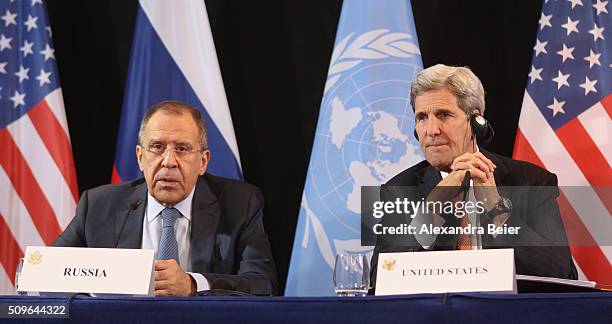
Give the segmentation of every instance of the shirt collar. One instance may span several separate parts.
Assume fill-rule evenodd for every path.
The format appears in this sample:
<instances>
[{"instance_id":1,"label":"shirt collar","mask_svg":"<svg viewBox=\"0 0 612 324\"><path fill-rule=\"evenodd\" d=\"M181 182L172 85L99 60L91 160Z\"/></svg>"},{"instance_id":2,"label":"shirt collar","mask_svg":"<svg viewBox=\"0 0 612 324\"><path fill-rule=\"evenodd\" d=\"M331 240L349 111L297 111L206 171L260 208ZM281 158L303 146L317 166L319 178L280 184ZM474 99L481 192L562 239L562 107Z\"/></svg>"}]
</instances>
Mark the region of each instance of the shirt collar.
<instances>
[{"instance_id":1,"label":"shirt collar","mask_svg":"<svg viewBox=\"0 0 612 324\"><path fill-rule=\"evenodd\" d=\"M146 216L149 223L153 221L158 216L162 213L161 212L165 207L161 204L149 193L147 195L147 211ZM192 202L195 190L195 186L190 193L185 199L173 206L176 209L186 218L190 221L191 219Z\"/></svg>"}]
</instances>

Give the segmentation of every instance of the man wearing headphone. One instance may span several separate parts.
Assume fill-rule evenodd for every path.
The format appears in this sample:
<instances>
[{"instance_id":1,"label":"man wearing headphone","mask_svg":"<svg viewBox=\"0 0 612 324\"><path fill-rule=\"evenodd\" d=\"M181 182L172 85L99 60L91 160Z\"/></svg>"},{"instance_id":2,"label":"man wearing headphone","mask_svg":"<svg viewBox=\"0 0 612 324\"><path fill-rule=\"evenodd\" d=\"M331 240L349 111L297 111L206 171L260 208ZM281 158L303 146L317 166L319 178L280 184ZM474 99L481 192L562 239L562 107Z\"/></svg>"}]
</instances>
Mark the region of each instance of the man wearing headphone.
<instances>
[{"instance_id":1,"label":"man wearing headphone","mask_svg":"<svg viewBox=\"0 0 612 324\"><path fill-rule=\"evenodd\" d=\"M375 284L378 253L386 252L498 248L515 248L515 271L519 274L577 279L577 272L572 259L556 199L559 194L555 175L533 164L515 160L482 150L479 146L485 146L493 136L493 129L482 116L485 110L484 90L482 84L468 67L453 67L439 64L421 71L411 85L411 102L415 115L415 134L426 159L402 172L381 187L381 200L394 201L398 198L408 198L415 201L464 202L478 202L482 208L477 212L460 213L466 217L458 217L459 213L417 212L411 217L399 217L395 214L386 214L381 223L392 226L402 222L409 223L417 230L414 234L397 239L379 235L372 260L372 283ZM486 233L436 234L418 231L425 225L431 225L442 228L452 227L517 228L515 233Z\"/></svg>"}]
</instances>

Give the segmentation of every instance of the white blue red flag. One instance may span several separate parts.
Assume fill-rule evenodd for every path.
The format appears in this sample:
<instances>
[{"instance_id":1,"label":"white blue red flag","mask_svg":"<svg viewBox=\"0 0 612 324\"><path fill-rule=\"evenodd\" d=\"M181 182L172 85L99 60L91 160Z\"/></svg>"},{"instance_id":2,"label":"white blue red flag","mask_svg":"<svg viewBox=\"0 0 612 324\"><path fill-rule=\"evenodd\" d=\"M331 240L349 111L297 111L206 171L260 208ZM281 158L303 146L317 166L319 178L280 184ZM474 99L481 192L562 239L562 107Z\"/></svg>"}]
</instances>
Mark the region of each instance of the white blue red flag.
<instances>
[{"instance_id":1,"label":"white blue red flag","mask_svg":"<svg viewBox=\"0 0 612 324\"><path fill-rule=\"evenodd\" d=\"M0 148L0 236L0 294L14 293L14 278L18 258L22 257L27 245L50 245L63 230L73 216L78 196L78 189L70 140L47 14L42 0L26 1L0 1Z\"/></svg>"},{"instance_id":2,"label":"white blue red flag","mask_svg":"<svg viewBox=\"0 0 612 324\"><path fill-rule=\"evenodd\" d=\"M612 183L612 22L610 1L595 0L548 0L543 4L534 51L520 117L514 153L515 158L535 163L557 174L561 188L559 202L572 253L581 277L604 284L612 284L612 250L610 237L612 228L610 187ZM586 186L579 197L569 186Z\"/></svg>"},{"instance_id":3,"label":"white blue red flag","mask_svg":"<svg viewBox=\"0 0 612 324\"><path fill-rule=\"evenodd\" d=\"M380 185L406 168L422 160L418 142L411 134L414 127L414 115L410 102L410 84L422 66L410 0L383 0L377 1L345 0L343 6L325 87L307 176L301 204L285 294L289 296L314 296L333 295L332 274L336 254L343 252L371 253L374 247L361 245L360 237L361 187Z\"/></svg>"},{"instance_id":4,"label":"white blue red flag","mask_svg":"<svg viewBox=\"0 0 612 324\"><path fill-rule=\"evenodd\" d=\"M205 118L208 134L208 143L213 155L206 171L216 175L237 179L242 179L238 149L207 14L204 1L196 0L158 1L154 0L140 0L124 99L112 179L112 183L143 177L136 162L135 149L140 121L150 106L164 100L178 100L200 110Z\"/></svg>"}]
</instances>

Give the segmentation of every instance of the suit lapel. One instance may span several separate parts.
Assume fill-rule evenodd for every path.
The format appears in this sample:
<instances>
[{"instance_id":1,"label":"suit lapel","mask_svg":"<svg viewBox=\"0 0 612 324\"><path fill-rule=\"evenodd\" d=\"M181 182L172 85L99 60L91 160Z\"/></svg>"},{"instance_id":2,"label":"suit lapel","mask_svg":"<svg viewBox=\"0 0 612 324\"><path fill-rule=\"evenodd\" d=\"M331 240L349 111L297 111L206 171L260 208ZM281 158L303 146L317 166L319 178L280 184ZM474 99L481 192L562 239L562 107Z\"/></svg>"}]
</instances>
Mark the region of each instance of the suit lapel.
<instances>
[{"instance_id":1,"label":"suit lapel","mask_svg":"<svg viewBox=\"0 0 612 324\"><path fill-rule=\"evenodd\" d=\"M513 184L507 182L506 179L509 174L509 171L506 166L496 155L489 152L482 150L483 154L493 162L497 167L494 172L495 181L499 194L503 196L509 197L508 195L510 194L509 189L503 186L508 186Z\"/></svg>"},{"instance_id":2,"label":"suit lapel","mask_svg":"<svg viewBox=\"0 0 612 324\"><path fill-rule=\"evenodd\" d=\"M124 205L121 211L117 215L115 221L115 239L120 235L119 241L117 245L118 248L128 248L137 249L141 247L142 237L142 227L146 202L147 190L146 182L138 186L134 192L124 201ZM140 202L137 207L130 212L130 208L131 210L139 200ZM121 232L121 228L125 221L125 226Z\"/></svg>"},{"instance_id":3,"label":"suit lapel","mask_svg":"<svg viewBox=\"0 0 612 324\"><path fill-rule=\"evenodd\" d=\"M216 232L220 216L220 212L217 198L210 189L203 177L199 177L196 187L192 204L192 225L190 241L191 253L192 271L199 272L210 272L212 269L212 263L214 250L216 239Z\"/></svg>"},{"instance_id":4,"label":"suit lapel","mask_svg":"<svg viewBox=\"0 0 612 324\"><path fill-rule=\"evenodd\" d=\"M417 189L421 198L426 198L429 194L442 179L440 171L428 164L427 167L418 170L415 174L421 183ZM439 234L434 244L434 248L440 250L445 250L449 249L455 245L455 235L443 234ZM441 226L446 227L456 226L457 221L455 217L450 217L444 214L439 216L444 217L445 223Z\"/></svg>"},{"instance_id":5,"label":"suit lapel","mask_svg":"<svg viewBox=\"0 0 612 324\"><path fill-rule=\"evenodd\" d=\"M494 172L494 176L495 180L497 186L503 185L503 182L508 173L508 171L504 163L494 154L484 150L480 151L497 166L497 167Z\"/></svg>"},{"instance_id":6,"label":"suit lapel","mask_svg":"<svg viewBox=\"0 0 612 324\"><path fill-rule=\"evenodd\" d=\"M442 179L440 172L429 164L423 168L416 171L415 175L420 183L417 189L420 199L421 197L425 198Z\"/></svg>"},{"instance_id":7,"label":"suit lapel","mask_svg":"<svg viewBox=\"0 0 612 324\"><path fill-rule=\"evenodd\" d=\"M497 190L500 196L508 198L512 201L517 202L516 198L522 199L516 196L517 193L523 191L519 189L513 188L516 184L513 179L515 179L511 174L506 164L501 161L495 154L488 153L487 157L493 161L497 167L494 172L494 176Z\"/></svg>"}]
</instances>

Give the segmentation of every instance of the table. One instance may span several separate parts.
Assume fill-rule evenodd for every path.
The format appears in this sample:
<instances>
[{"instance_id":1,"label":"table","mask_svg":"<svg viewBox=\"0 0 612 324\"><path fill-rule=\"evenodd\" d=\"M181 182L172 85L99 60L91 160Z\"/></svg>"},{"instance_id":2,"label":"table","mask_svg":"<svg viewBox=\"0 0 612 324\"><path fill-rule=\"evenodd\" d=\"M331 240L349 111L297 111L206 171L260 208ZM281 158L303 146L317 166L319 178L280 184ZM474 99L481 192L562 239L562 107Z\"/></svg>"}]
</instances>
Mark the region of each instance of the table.
<instances>
[{"instance_id":1,"label":"table","mask_svg":"<svg viewBox=\"0 0 612 324\"><path fill-rule=\"evenodd\" d=\"M168 323L183 322L264 323L269 324L279 322L302 323L337 323L342 322L365 323L563 323L612 323L612 292L595 292L589 293L527 294L512 295L490 294L432 294L355 298L317 297L203 297L178 298L126 297L117 298L76 296L70 300L70 319L45 319L44 323L61 322L88 323ZM57 297L0 296L0 303L14 303L57 302L68 299ZM41 322L41 320L24 320L0 319L0 322Z\"/></svg>"}]
</instances>

